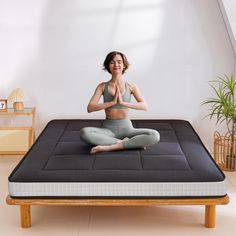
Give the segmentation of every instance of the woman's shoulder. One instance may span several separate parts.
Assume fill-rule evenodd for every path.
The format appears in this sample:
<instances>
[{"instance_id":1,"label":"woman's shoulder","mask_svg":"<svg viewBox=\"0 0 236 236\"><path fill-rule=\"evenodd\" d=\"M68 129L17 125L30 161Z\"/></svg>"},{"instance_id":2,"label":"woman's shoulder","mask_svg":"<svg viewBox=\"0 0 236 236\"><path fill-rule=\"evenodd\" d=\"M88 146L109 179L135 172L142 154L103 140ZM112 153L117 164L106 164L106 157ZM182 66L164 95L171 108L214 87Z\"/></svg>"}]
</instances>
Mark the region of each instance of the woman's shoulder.
<instances>
[{"instance_id":1,"label":"woman's shoulder","mask_svg":"<svg viewBox=\"0 0 236 236\"><path fill-rule=\"evenodd\" d=\"M103 92L107 83L109 82L107 81L102 81L104 82L100 82L97 86L97 89Z\"/></svg>"},{"instance_id":2,"label":"woman's shoulder","mask_svg":"<svg viewBox=\"0 0 236 236\"><path fill-rule=\"evenodd\" d=\"M127 82L128 85L132 93L137 87L137 85L133 82L129 82L131 81Z\"/></svg>"},{"instance_id":3,"label":"woman's shoulder","mask_svg":"<svg viewBox=\"0 0 236 236\"><path fill-rule=\"evenodd\" d=\"M97 85L97 88L103 88L107 83L107 81L103 82L105 81L101 82Z\"/></svg>"}]
</instances>

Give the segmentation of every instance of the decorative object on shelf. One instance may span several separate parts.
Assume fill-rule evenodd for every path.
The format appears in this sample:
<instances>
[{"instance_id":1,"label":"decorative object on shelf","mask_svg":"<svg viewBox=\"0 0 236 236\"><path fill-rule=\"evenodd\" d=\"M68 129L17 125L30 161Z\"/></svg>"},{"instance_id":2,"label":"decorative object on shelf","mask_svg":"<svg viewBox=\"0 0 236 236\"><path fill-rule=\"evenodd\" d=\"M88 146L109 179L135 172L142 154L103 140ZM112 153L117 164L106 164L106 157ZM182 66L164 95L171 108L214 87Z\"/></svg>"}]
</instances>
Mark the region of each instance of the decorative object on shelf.
<instances>
[{"instance_id":1,"label":"decorative object on shelf","mask_svg":"<svg viewBox=\"0 0 236 236\"><path fill-rule=\"evenodd\" d=\"M236 83L235 78L233 74L229 75L225 75L224 77L218 77L217 80L210 81L210 85L213 89L215 93L216 97L212 98L209 98L202 103L202 105L210 105L210 111L208 115L211 119L213 116L216 117L216 124L224 122L226 123L228 132L223 136L216 132L215 131L214 138L214 159L221 169L229 171L236 171L236 110L235 95Z\"/></svg>"},{"instance_id":2,"label":"decorative object on shelf","mask_svg":"<svg viewBox=\"0 0 236 236\"><path fill-rule=\"evenodd\" d=\"M0 99L0 112L6 112L7 110L7 99Z\"/></svg>"},{"instance_id":3,"label":"decorative object on shelf","mask_svg":"<svg viewBox=\"0 0 236 236\"><path fill-rule=\"evenodd\" d=\"M11 93L8 98L9 101L13 102L13 107L15 111L20 111L24 109L24 105L23 103L25 99L25 97L23 91L19 88L15 88L17 89L14 89Z\"/></svg>"}]
</instances>

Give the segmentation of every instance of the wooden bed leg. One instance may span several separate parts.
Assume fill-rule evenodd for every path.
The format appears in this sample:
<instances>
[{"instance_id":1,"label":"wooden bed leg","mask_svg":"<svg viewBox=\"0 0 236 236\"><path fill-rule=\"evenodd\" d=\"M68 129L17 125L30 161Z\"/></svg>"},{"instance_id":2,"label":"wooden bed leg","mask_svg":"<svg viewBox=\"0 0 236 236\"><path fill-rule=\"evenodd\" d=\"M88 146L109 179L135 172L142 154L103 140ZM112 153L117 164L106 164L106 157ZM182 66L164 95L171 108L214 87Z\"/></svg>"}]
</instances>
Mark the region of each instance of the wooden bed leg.
<instances>
[{"instance_id":1,"label":"wooden bed leg","mask_svg":"<svg viewBox=\"0 0 236 236\"><path fill-rule=\"evenodd\" d=\"M21 227L23 228L27 228L31 227L31 212L30 205L20 205L21 221Z\"/></svg>"},{"instance_id":2,"label":"wooden bed leg","mask_svg":"<svg viewBox=\"0 0 236 236\"><path fill-rule=\"evenodd\" d=\"M216 206L214 205L205 205L205 227L210 228L214 228L215 226L215 210Z\"/></svg>"}]
</instances>

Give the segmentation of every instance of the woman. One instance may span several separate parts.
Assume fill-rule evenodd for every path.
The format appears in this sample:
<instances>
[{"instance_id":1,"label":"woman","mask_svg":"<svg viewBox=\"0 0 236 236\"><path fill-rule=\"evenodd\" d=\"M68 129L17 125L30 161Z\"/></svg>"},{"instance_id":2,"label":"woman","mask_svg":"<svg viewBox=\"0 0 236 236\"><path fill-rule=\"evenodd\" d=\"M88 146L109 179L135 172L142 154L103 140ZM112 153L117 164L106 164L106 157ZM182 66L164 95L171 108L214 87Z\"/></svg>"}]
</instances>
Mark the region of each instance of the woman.
<instances>
[{"instance_id":1,"label":"woman","mask_svg":"<svg viewBox=\"0 0 236 236\"><path fill-rule=\"evenodd\" d=\"M99 152L117 150L139 148L145 148L158 142L160 137L159 133L155 130L149 129L140 129L133 128L131 121L128 118L128 108L140 110L147 110L147 105L137 86L133 83L124 82L123 75L129 66L128 60L123 53L114 51L108 54L104 62L104 70L107 70L111 74L111 78L109 81L100 83L97 87L87 107L88 112L98 111L103 109L105 110L106 118L101 128L93 127L86 127L81 130L81 139L87 143L94 146L89 153L93 154ZM135 103L131 103L131 95L133 95L136 101ZM99 103L99 100L103 94L104 103Z\"/></svg>"}]
</instances>

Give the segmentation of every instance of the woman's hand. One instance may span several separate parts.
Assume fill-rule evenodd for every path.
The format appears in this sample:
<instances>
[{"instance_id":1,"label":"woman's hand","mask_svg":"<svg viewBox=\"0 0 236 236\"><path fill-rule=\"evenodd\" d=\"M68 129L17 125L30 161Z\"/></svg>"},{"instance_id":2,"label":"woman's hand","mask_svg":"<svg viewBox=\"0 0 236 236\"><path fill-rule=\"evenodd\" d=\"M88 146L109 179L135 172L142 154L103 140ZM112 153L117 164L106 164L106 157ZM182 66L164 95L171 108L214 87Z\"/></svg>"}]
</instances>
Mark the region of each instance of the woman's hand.
<instances>
[{"instance_id":1,"label":"woman's hand","mask_svg":"<svg viewBox=\"0 0 236 236\"><path fill-rule=\"evenodd\" d=\"M122 97L121 92L118 86L116 86L116 93L118 97L117 100L118 104L122 105L123 104L123 100Z\"/></svg>"},{"instance_id":2,"label":"woman's hand","mask_svg":"<svg viewBox=\"0 0 236 236\"><path fill-rule=\"evenodd\" d=\"M117 85L115 88L115 93L114 97L112 101L113 105L117 104L118 102L118 95L119 97L118 92Z\"/></svg>"},{"instance_id":3,"label":"woman's hand","mask_svg":"<svg viewBox=\"0 0 236 236\"><path fill-rule=\"evenodd\" d=\"M139 91L138 87L136 85L132 83L130 86L131 87L131 91L133 95L136 100L136 102L126 102L122 100L121 92L118 98L118 103L125 107L138 110L147 110L147 104L144 99L140 92Z\"/></svg>"},{"instance_id":4,"label":"woman's hand","mask_svg":"<svg viewBox=\"0 0 236 236\"><path fill-rule=\"evenodd\" d=\"M92 97L89 102L88 107L87 105L87 110L90 114L90 112L98 111L104 109L106 109L118 103L118 93L116 89L114 97L112 101L103 103L99 103L99 100L102 95L104 91L105 84L104 83L100 83L97 87Z\"/></svg>"}]
</instances>

